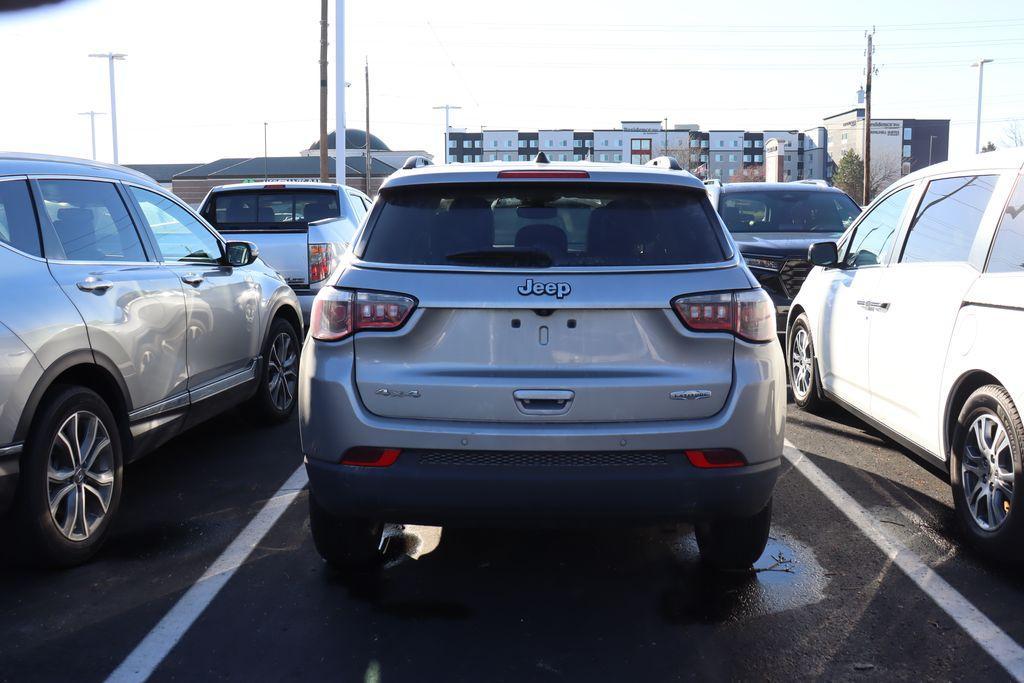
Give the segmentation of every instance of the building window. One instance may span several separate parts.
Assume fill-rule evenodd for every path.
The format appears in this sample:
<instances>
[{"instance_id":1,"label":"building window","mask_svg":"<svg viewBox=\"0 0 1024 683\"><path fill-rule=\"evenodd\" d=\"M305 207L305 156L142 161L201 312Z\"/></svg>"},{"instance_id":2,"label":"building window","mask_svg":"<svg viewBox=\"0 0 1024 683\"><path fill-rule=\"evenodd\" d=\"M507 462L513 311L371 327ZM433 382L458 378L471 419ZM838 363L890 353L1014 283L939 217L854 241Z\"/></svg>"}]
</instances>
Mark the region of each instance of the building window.
<instances>
[{"instance_id":1,"label":"building window","mask_svg":"<svg viewBox=\"0 0 1024 683\"><path fill-rule=\"evenodd\" d=\"M750 163L752 159L751 155L749 154L744 154L743 157L743 162L746 163Z\"/></svg>"},{"instance_id":2,"label":"building window","mask_svg":"<svg viewBox=\"0 0 1024 683\"><path fill-rule=\"evenodd\" d=\"M735 139L732 142L732 146L734 147L738 147L739 145L739 141Z\"/></svg>"},{"instance_id":3,"label":"building window","mask_svg":"<svg viewBox=\"0 0 1024 683\"><path fill-rule=\"evenodd\" d=\"M448 154L447 159L449 163L453 163L457 161L457 159L456 155Z\"/></svg>"},{"instance_id":4,"label":"building window","mask_svg":"<svg viewBox=\"0 0 1024 683\"><path fill-rule=\"evenodd\" d=\"M722 160L722 155L720 154L716 154L715 157L715 161L717 162L721 162Z\"/></svg>"},{"instance_id":5,"label":"building window","mask_svg":"<svg viewBox=\"0 0 1024 683\"><path fill-rule=\"evenodd\" d=\"M791 156L787 154L787 155L784 156L786 162L790 162L791 160Z\"/></svg>"},{"instance_id":6,"label":"building window","mask_svg":"<svg viewBox=\"0 0 1024 683\"><path fill-rule=\"evenodd\" d=\"M529 155L524 154L520 154L518 158L519 158L519 161L528 161L529 159Z\"/></svg>"},{"instance_id":7,"label":"building window","mask_svg":"<svg viewBox=\"0 0 1024 683\"><path fill-rule=\"evenodd\" d=\"M912 128L907 127L903 129L903 139L906 141L910 141L912 138ZM909 156L908 154L904 156Z\"/></svg>"},{"instance_id":8,"label":"building window","mask_svg":"<svg viewBox=\"0 0 1024 683\"><path fill-rule=\"evenodd\" d=\"M481 155L477 154L478 155L474 155L474 161L476 162L480 162L482 158Z\"/></svg>"},{"instance_id":9,"label":"building window","mask_svg":"<svg viewBox=\"0 0 1024 683\"><path fill-rule=\"evenodd\" d=\"M689 145L691 148L695 148L699 147L699 140L694 139L689 141Z\"/></svg>"},{"instance_id":10,"label":"building window","mask_svg":"<svg viewBox=\"0 0 1024 683\"><path fill-rule=\"evenodd\" d=\"M755 140L753 145L757 148L762 148L763 144L763 140Z\"/></svg>"},{"instance_id":11,"label":"building window","mask_svg":"<svg viewBox=\"0 0 1024 683\"><path fill-rule=\"evenodd\" d=\"M707 140L702 140L701 143L701 147L706 149L707 148L709 147L709 141Z\"/></svg>"},{"instance_id":12,"label":"building window","mask_svg":"<svg viewBox=\"0 0 1024 683\"><path fill-rule=\"evenodd\" d=\"M562 147L566 147L567 145L567 140L563 139L561 141L561 145Z\"/></svg>"},{"instance_id":13,"label":"building window","mask_svg":"<svg viewBox=\"0 0 1024 683\"><path fill-rule=\"evenodd\" d=\"M459 141L450 139L448 145L448 149L453 149L457 147Z\"/></svg>"},{"instance_id":14,"label":"building window","mask_svg":"<svg viewBox=\"0 0 1024 683\"><path fill-rule=\"evenodd\" d=\"M598 155L598 160L602 162L606 162L607 160L607 154L602 153Z\"/></svg>"},{"instance_id":15,"label":"building window","mask_svg":"<svg viewBox=\"0 0 1024 683\"><path fill-rule=\"evenodd\" d=\"M702 154L700 157L700 161L705 163L708 162L708 155L706 154Z\"/></svg>"},{"instance_id":16,"label":"building window","mask_svg":"<svg viewBox=\"0 0 1024 683\"><path fill-rule=\"evenodd\" d=\"M631 139L631 163L636 164L644 164L652 158L652 142L649 138Z\"/></svg>"},{"instance_id":17,"label":"building window","mask_svg":"<svg viewBox=\"0 0 1024 683\"><path fill-rule=\"evenodd\" d=\"M759 154L755 155L754 156L754 161L757 163L762 163L763 161L763 156Z\"/></svg>"},{"instance_id":18,"label":"building window","mask_svg":"<svg viewBox=\"0 0 1024 683\"><path fill-rule=\"evenodd\" d=\"M473 141L473 147L478 149L481 148L482 144L482 140L478 139Z\"/></svg>"},{"instance_id":19,"label":"building window","mask_svg":"<svg viewBox=\"0 0 1024 683\"><path fill-rule=\"evenodd\" d=\"M616 162L620 162L622 161L622 157L621 153L615 153L612 159Z\"/></svg>"},{"instance_id":20,"label":"building window","mask_svg":"<svg viewBox=\"0 0 1024 683\"><path fill-rule=\"evenodd\" d=\"M730 154L728 158L729 162L735 162L736 160L736 155L734 154Z\"/></svg>"},{"instance_id":21,"label":"building window","mask_svg":"<svg viewBox=\"0 0 1024 683\"><path fill-rule=\"evenodd\" d=\"M573 156L573 160L576 161L581 161L582 159L582 155L580 154L574 154Z\"/></svg>"},{"instance_id":22,"label":"building window","mask_svg":"<svg viewBox=\"0 0 1024 683\"><path fill-rule=\"evenodd\" d=\"M907 144L903 145L903 151L902 153L904 158L910 158L912 154L911 153L911 145Z\"/></svg>"}]
</instances>

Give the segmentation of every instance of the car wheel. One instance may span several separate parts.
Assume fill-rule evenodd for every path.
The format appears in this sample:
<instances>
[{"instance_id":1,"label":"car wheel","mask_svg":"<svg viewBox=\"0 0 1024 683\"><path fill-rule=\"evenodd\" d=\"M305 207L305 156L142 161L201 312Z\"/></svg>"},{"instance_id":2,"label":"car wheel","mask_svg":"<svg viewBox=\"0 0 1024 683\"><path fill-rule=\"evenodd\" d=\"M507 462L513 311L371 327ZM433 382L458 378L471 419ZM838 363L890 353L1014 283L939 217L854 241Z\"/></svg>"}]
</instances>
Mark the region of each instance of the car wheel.
<instances>
[{"instance_id":1,"label":"car wheel","mask_svg":"<svg viewBox=\"0 0 1024 683\"><path fill-rule=\"evenodd\" d=\"M772 503L770 499L765 507L752 517L722 519L698 523L695 527L697 544L703 561L716 570L726 572L744 572L749 570L764 551L768 541L772 512Z\"/></svg>"},{"instance_id":2,"label":"car wheel","mask_svg":"<svg viewBox=\"0 0 1024 683\"><path fill-rule=\"evenodd\" d=\"M1018 561L1024 559L1024 515L1016 509L1015 482L1022 481L1022 447L1024 443L1024 428L1019 414L1007 391L998 385L988 385L980 388L969 397L961 410L954 433L950 454L950 476L955 507L959 521L970 542L983 553L998 560Z\"/></svg>"},{"instance_id":3,"label":"car wheel","mask_svg":"<svg viewBox=\"0 0 1024 683\"><path fill-rule=\"evenodd\" d=\"M322 558L331 568L346 574L367 574L375 572L383 566L384 556L382 544L384 524L375 521L352 518L339 518L329 513L316 502L314 496L309 494L309 504L310 526L315 547Z\"/></svg>"},{"instance_id":4,"label":"car wheel","mask_svg":"<svg viewBox=\"0 0 1024 683\"><path fill-rule=\"evenodd\" d=\"M820 378L818 374L813 342L806 314L800 314L787 335L787 366L791 388L796 405L804 410L814 413L822 411L828 403L821 395Z\"/></svg>"},{"instance_id":5,"label":"car wheel","mask_svg":"<svg viewBox=\"0 0 1024 683\"><path fill-rule=\"evenodd\" d=\"M122 488L123 453L118 426L108 406L98 394L83 387L67 387L53 394L41 405L28 437L16 511L18 532L32 559L43 565L65 567L82 563L94 555L100 547L118 507Z\"/></svg>"},{"instance_id":6,"label":"car wheel","mask_svg":"<svg viewBox=\"0 0 1024 683\"><path fill-rule=\"evenodd\" d=\"M263 353L263 369L259 387L252 401L254 407L260 418L276 423L286 421L294 411L297 401L298 369L301 344L295 328L283 318L278 318L273 321Z\"/></svg>"}]
</instances>

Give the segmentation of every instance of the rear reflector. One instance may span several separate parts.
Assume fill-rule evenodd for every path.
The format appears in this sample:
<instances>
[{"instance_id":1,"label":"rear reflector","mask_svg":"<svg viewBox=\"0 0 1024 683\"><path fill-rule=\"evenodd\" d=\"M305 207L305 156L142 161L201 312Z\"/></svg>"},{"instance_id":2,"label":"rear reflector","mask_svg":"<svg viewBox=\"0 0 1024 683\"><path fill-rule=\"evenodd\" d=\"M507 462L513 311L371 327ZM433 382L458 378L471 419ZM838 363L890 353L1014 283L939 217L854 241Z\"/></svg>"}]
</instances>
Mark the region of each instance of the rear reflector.
<instances>
[{"instance_id":1,"label":"rear reflector","mask_svg":"<svg viewBox=\"0 0 1024 683\"><path fill-rule=\"evenodd\" d=\"M386 467L392 465L397 459L401 452L401 449L392 449L369 447L354 447L346 451L341 461L342 464L369 467Z\"/></svg>"},{"instance_id":2,"label":"rear reflector","mask_svg":"<svg viewBox=\"0 0 1024 683\"><path fill-rule=\"evenodd\" d=\"M519 170L507 170L498 172L498 179L545 179L568 178L590 178L588 171L559 171L555 170L549 171Z\"/></svg>"},{"instance_id":3,"label":"rear reflector","mask_svg":"<svg viewBox=\"0 0 1024 683\"><path fill-rule=\"evenodd\" d=\"M692 465L701 469L740 467L747 464L742 454L737 451L730 449L707 449L703 450L686 450L685 455Z\"/></svg>"}]
</instances>

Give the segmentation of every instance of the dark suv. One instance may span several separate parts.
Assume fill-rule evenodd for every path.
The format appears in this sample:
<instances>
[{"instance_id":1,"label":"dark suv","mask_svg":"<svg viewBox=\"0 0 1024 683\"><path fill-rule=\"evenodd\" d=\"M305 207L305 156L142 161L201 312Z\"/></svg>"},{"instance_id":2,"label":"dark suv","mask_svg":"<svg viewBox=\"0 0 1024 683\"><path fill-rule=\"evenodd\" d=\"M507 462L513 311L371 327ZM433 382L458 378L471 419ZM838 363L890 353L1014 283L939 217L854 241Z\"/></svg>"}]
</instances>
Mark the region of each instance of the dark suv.
<instances>
[{"instance_id":1,"label":"dark suv","mask_svg":"<svg viewBox=\"0 0 1024 683\"><path fill-rule=\"evenodd\" d=\"M823 181L799 181L786 183L750 182L708 186L707 190L712 203L727 226L749 268L772 298L776 308L779 336L784 335L789 307L812 266L807 259L808 247L815 242L836 240L861 212L857 203L841 190L829 186Z\"/></svg>"}]
</instances>

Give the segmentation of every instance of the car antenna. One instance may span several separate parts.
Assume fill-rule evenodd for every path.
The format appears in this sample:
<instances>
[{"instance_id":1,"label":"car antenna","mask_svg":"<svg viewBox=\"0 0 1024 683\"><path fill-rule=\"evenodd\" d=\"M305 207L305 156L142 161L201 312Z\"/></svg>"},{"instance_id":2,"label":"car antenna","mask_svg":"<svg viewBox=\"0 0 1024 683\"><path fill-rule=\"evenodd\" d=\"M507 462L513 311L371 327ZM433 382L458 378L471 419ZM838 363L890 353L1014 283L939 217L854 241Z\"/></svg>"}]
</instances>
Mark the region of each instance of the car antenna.
<instances>
[{"instance_id":1,"label":"car antenna","mask_svg":"<svg viewBox=\"0 0 1024 683\"><path fill-rule=\"evenodd\" d=\"M546 164L550 163L550 162L547 156L544 151L539 151L535 157L533 161L540 164Z\"/></svg>"}]
</instances>

